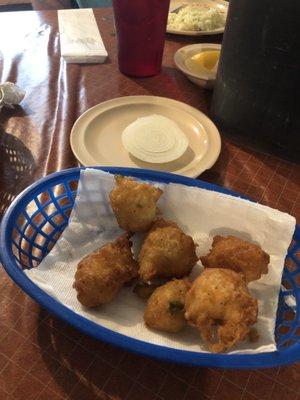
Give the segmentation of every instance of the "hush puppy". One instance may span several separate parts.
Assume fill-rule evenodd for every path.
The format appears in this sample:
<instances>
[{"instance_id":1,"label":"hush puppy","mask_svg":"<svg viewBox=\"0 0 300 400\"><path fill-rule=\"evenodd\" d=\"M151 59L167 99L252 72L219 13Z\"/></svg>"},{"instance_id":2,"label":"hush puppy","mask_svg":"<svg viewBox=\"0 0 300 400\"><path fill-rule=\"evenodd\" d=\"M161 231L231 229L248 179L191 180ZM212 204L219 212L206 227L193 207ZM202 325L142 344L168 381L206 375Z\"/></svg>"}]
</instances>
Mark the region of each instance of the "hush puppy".
<instances>
[{"instance_id":1,"label":"hush puppy","mask_svg":"<svg viewBox=\"0 0 300 400\"><path fill-rule=\"evenodd\" d=\"M186 294L190 287L190 283L186 278L181 280L173 280L156 289L150 297L144 314L144 320L146 325L150 328L156 330L173 333L179 332L181 330L185 327L186 323L184 316L184 306Z\"/></svg>"},{"instance_id":2,"label":"hush puppy","mask_svg":"<svg viewBox=\"0 0 300 400\"><path fill-rule=\"evenodd\" d=\"M91 253L79 262L75 276L75 281L73 285L77 292L78 301L83 305L87 307L94 307L111 302L124 283L129 281L138 275L138 264L133 258L131 250L132 243L128 239L127 235L123 235L115 241L107 244Z\"/></svg>"},{"instance_id":3,"label":"hush puppy","mask_svg":"<svg viewBox=\"0 0 300 400\"><path fill-rule=\"evenodd\" d=\"M238 272L242 272L245 276L247 282L249 282L260 279L262 274L268 274L268 265L270 261L270 256L257 245L232 236L223 237L221 236L215 236L213 240L212 248L206 256L200 258L203 265L208 268L228 268Z\"/></svg>"},{"instance_id":4,"label":"hush puppy","mask_svg":"<svg viewBox=\"0 0 300 400\"><path fill-rule=\"evenodd\" d=\"M186 295L185 308L185 317L191 325L196 327L199 331L202 338L206 343L210 351L215 352L223 352L229 349L246 338L252 326L257 320L258 309L257 300L252 297L247 287L244 275L228 269L214 268L205 269L193 283L191 288Z\"/></svg>"},{"instance_id":5,"label":"hush puppy","mask_svg":"<svg viewBox=\"0 0 300 400\"><path fill-rule=\"evenodd\" d=\"M196 246L191 236L187 235L178 227L176 223L159 218L154 224L152 228L146 237L141 249L138 260L140 265L139 273L141 280L145 282L150 281L156 278L181 278L189 274L192 268L196 263L198 259L196 253Z\"/></svg>"},{"instance_id":6,"label":"hush puppy","mask_svg":"<svg viewBox=\"0 0 300 400\"><path fill-rule=\"evenodd\" d=\"M115 176L116 186L110 193L109 197L111 206L118 222L119 226L126 231L135 233L136 232L145 232L149 230L155 219L157 212L157 206L156 204L163 192L162 190L150 184L138 182L131 178L120 176Z\"/></svg>"}]
</instances>

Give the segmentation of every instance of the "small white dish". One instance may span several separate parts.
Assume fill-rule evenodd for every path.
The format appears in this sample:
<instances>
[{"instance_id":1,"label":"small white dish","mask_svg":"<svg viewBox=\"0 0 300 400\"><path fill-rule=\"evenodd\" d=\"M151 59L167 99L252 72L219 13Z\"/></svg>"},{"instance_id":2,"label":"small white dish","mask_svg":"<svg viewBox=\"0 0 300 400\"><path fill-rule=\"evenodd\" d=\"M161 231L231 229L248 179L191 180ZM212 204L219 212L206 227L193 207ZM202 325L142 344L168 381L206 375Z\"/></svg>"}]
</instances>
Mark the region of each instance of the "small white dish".
<instances>
[{"instance_id":1,"label":"small white dish","mask_svg":"<svg viewBox=\"0 0 300 400\"><path fill-rule=\"evenodd\" d=\"M217 69L201 73L196 73L191 71L187 65L186 62L187 59L199 53L210 50L221 50L221 44L205 43L203 44L195 44L186 46L181 48L175 53L174 57L174 61L177 68L191 81L195 84L202 87L210 89L213 88L216 79Z\"/></svg>"},{"instance_id":2,"label":"small white dish","mask_svg":"<svg viewBox=\"0 0 300 400\"><path fill-rule=\"evenodd\" d=\"M223 12L227 19L228 5L228 1L222 0L181 0L171 0L170 7L170 12L176 9L182 5L187 5L191 3L207 4L208 5ZM220 34L224 33L225 25L222 27L214 30L206 31L196 31L176 30L167 28L167 33L189 36L196 36L213 35Z\"/></svg>"},{"instance_id":3,"label":"small white dish","mask_svg":"<svg viewBox=\"0 0 300 400\"><path fill-rule=\"evenodd\" d=\"M73 153L83 166L116 166L142 168L175 173L190 177L196 177L214 164L220 154L221 142L218 130L211 120L200 111L184 103L172 99L154 96L126 96L120 98L116 98L99 104L91 108L78 118L71 131L70 142ZM171 162L160 164L149 163L139 160L130 154L124 147L122 143L122 133L126 127L138 118L154 114L161 115L174 121L187 137L189 144L187 149L181 157Z\"/></svg>"}]
</instances>

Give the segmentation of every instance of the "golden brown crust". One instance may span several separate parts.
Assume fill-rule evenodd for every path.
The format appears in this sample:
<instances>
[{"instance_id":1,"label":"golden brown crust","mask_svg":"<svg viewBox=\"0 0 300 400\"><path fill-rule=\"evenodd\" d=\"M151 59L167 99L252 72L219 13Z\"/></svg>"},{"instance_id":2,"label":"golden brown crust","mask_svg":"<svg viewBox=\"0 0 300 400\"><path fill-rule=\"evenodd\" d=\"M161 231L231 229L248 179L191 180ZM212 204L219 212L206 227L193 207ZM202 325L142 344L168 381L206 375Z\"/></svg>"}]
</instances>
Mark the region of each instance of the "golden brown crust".
<instances>
[{"instance_id":1,"label":"golden brown crust","mask_svg":"<svg viewBox=\"0 0 300 400\"><path fill-rule=\"evenodd\" d=\"M238 272L242 272L245 276L247 282L260 279L262 274L268 274L268 265L270 261L270 256L262 250L260 246L240 239L233 236L221 237L223 236L215 236L213 242L212 248L206 256L200 258L203 265L208 268L228 268Z\"/></svg>"},{"instance_id":2,"label":"golden brown crust","mask_svg":"<svg viewBox=\"0 0 300 400\"><path fill-rule=\"evenodd\" d=\"M189 323L198 329L203 339L207 344L209 349L214 352L223 352L231 348L236 344L244 340L250 331L251 327L257 320L258 309L257 300L251 296L247 287L243 274L235 272L229 269L213 268L209 268L204 270L198 278L193 283L186 297L185 307L186 311L185 316Z\"/></svg>"},{"instance_id":3,"label":"golden brown crust","mask_svg":"<svg viewBox=\"0 0 300 400\"><path fill-rule=\"evenodd\" d=\"M77 297L80 303L87 307L95 307L102 304L109 303L115 296L124 283L137 276L138 264L133 258L131 250L132 243L128 239L127 235L123 235L116 240L103 246L87 256L79 262L75 276L75 281L73 285L77 292Z\"/></svg>"},{"instance_id":4,"label":"golden brown crust","mask_svg":"<svg viewBox=\"0 0 300 400\"><path fill-rule=\"evenodd\" d=\"M162 190L150 184L138 182L131 178L120 176L115 176L116 186L111 192L109 196L111 206L117 219L119 226L123 229L130 232L145 232L150 229L156 217L157 211L156 203L162 194Z\"/></svg>"},{"instance_id":5,"label":"golden brown crust","mask_svg":"<svg viewBox=\"0 0 300 400\"><path fill-rule=\"evenodd\" d=\"M184 328L186 324L186 321L184 317L184 304L186 295L190 287L190 282L186 279L181 280L173 280L156 289L155 290L149 299L145 310L144 317L145 324L150 328L153 329L166 332L174 333L178 332Z\"/></svg>"},{"instance_id":6,"label":"golden brown crust","mask_svg":"<svg viewBox=\"0 0 300 400\"><path fill-rule=\"evenodd\" d=\"M174 222L160 219L155 222L153 227L147 236L142 246L139 256L139 261L140 267L139 272L141 279L145 282L150 281L156 278L181 278L189 274L192 268L196 263L198 259L196 255L196 246L191 236L186 235Z\"/></svg>"},{"instance_id":7,"label":"golden brown crust","mask_svg":"<svg viewBox=\"0 0 300 400\"><path fill-rule=\"evenodd\" d=\"M180 229L177 224L173 221L169 220L165 220L162 216L156 218L152 226L150 231L154 231L155 229L160 228L172 227Z\"/></svg>"}]
</instances>

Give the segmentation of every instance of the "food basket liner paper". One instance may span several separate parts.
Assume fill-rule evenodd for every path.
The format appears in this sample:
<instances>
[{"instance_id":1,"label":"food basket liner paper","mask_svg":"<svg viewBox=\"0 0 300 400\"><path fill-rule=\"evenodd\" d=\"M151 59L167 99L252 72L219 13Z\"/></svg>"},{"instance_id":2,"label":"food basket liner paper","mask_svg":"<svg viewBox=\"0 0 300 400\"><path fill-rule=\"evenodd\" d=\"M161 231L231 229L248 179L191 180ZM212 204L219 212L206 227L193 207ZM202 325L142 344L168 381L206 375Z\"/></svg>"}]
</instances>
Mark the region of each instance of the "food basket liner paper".
<instances>
[{"instance_id":1,"label":"food basket liner paper","mask_svg":"<svg viewBox=\"0 0 300 400\"><path fill-rule=\"evenodd\" d=\"M67 227L51 251L36 268L26 271L27 275L36 285L63 304L80 315L104 327L132 338L159 345L182 350L197 352L208 352L196 329L189 326L177 334L165 334L149 330L143 323L143 312L145 308L145 300L139 299L133 292L131 287L123 287L112 303L95 309L84 308L77 300L76 293L72 286L78 262L92 251L119 236L123 231L119 228L109 203L109 194L114 186L114 176L101 170L87 169L81 171L79 185L74 207ZM231 353L249 354L274 351L276 347L274 335L277 307L284 261L295 227L295 219L290 215L250 201L213 191L171 183L167 184L154 183L165 191L157 204L165 218L176 221L185 232L193 237L198 246L198 255L204 255L211 246L213 235L233 235L258 244L270 255L269 273L259 280L248 284L252 295L258 299L259 312L258 321L255 326L259 333L259 340L254 343L246 341L235 347ZM197 276L202 267L200 263L193 268L191 278ZM133 237L135 253L140 243L140 237Z\"/></svg>"}]
</instances>

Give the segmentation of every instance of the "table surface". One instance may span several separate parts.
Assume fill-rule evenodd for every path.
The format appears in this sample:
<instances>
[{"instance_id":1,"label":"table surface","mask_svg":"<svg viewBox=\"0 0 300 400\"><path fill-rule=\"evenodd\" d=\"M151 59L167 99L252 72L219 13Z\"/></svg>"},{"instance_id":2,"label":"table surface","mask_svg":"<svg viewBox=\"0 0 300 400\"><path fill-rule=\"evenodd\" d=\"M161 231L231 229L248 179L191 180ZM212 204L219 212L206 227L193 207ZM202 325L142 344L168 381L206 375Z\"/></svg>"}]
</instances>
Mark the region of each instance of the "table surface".
<instances>
[{"instance_id":1,"label":"table surface","mask_svg":"<svg viewBox=\"0 0 300 400\"><path fill-rule=\"evenodd\" d=\"M275 399L300 400L300 363L285 367L253 371L229 370L189 367L161 362L128 353L120 349L87 337L48 313L16 287L1 267L0 272L0 399L44 400L73 399L87 400L91 399L146 400L158 399L175 400L229 399L234 400ZM0 81L13 81L26 90L27 94L22 106L14 110L2 110L0 116L0 216L20 191L36 179L52 172L77 165L69 145L69 136L72 126L79 115L93 105L115 97L131 95L155 95L168 97L190 104L207 114L211 93L194 86L174 67L173 54L178 48L201 38L167 37L161 75L145 79L132 79L119 74L116 58L116 40L114 34L111 8L94 11L109 55L109 61L102 65L66 65L60 56L56 11L5 13L0 14ZM201 179L219 184L247 195L257 201L293 214L300 223L300 167L271 155L254 152L236 145L222 136L222 149L219 160L212 169L201 175ZM220 37L205 37L205 41L220 41Z\"/></svg>"}]
</instances>

